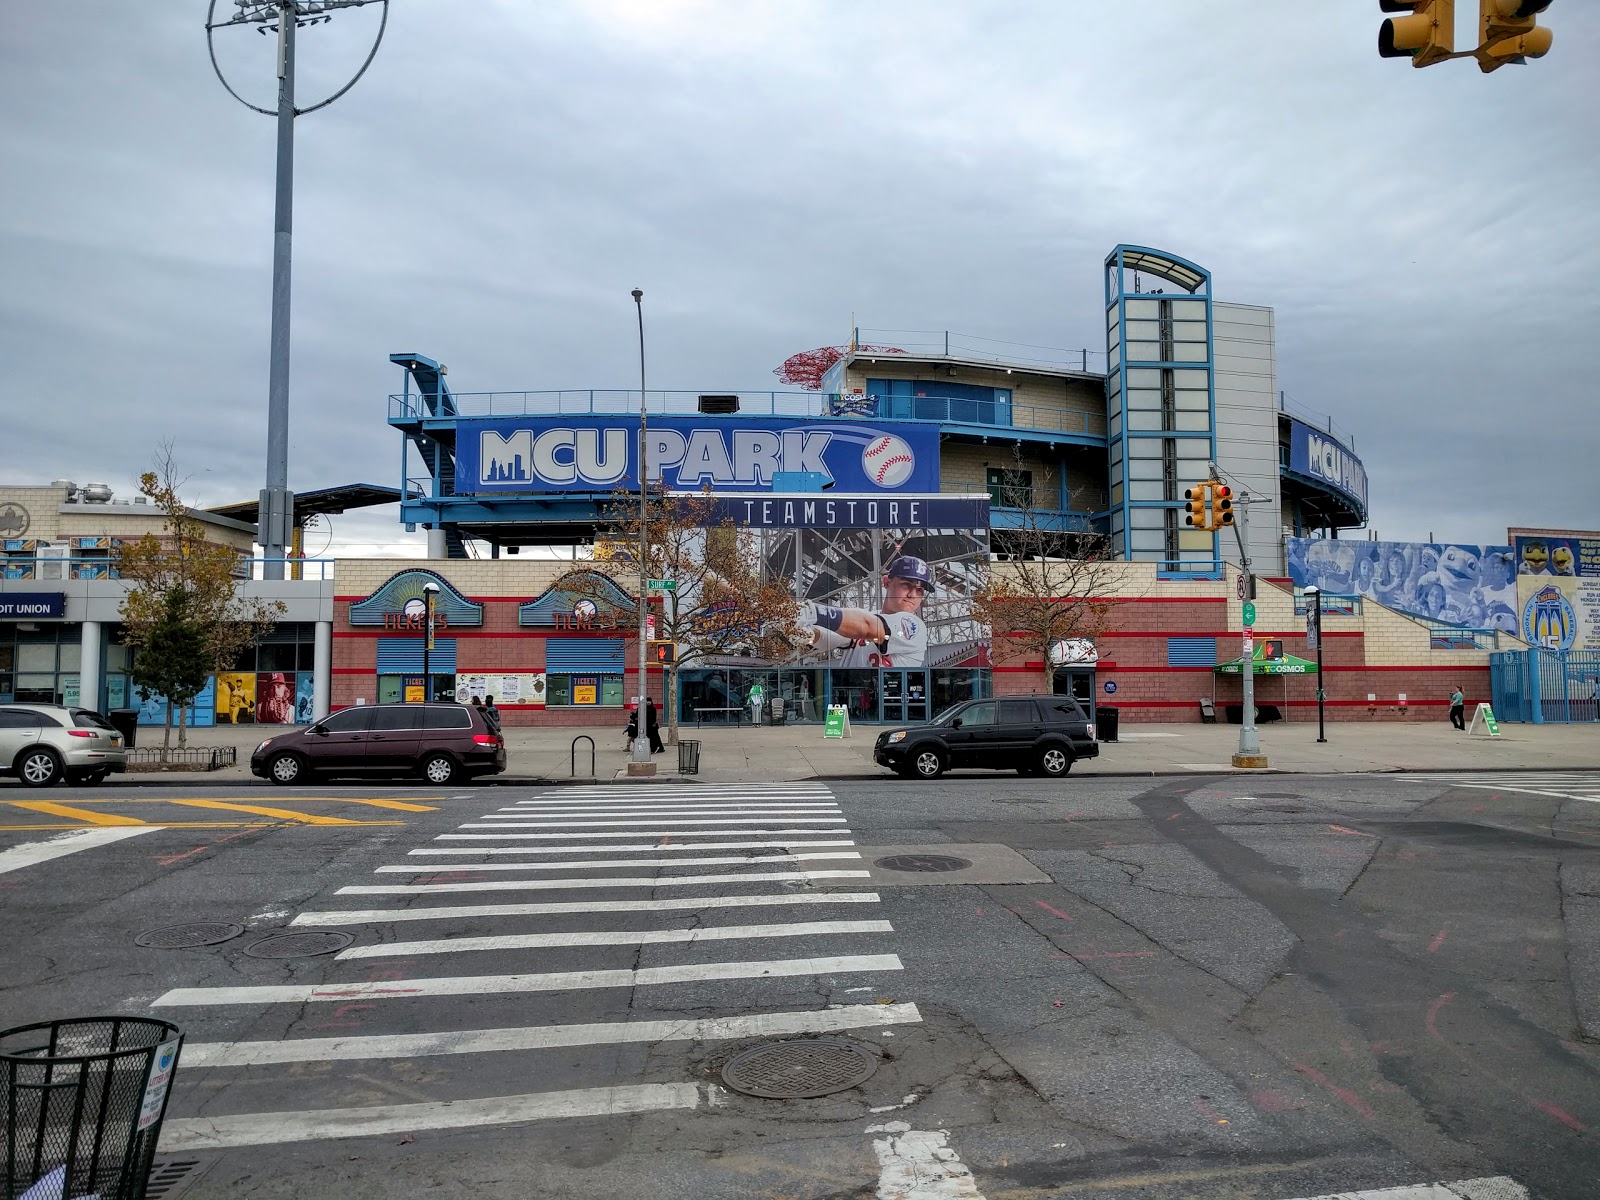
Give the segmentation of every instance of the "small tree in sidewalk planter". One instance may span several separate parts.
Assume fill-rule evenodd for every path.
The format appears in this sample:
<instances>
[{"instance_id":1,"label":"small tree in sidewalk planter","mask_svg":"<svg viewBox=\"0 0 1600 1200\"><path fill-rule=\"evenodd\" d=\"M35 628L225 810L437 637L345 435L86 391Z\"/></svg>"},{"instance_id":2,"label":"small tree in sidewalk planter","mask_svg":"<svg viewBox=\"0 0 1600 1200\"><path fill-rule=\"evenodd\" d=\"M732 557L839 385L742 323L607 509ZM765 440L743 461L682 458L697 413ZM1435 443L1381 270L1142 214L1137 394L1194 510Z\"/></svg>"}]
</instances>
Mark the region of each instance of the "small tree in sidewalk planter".
<instances>
[{"instance_id":1,"label":"small tree in sidewalk planter","mask_svg":"<svg viewBox=\"0 0 1600 1200\"><path fill-rule=\"evenodd\" d=\"M185 746L188 706L204 687L205 677L230 668L241 652L259 641L286 610L282 602L245 599L237 593L247 560L233 547L207 539L207 526L180 497L185 479L179 477L171 442L159 446L154 469L141 475L139 489L165 518L163 535L147 534L119 551L116 567L121 578L131 583L120 608L128 644L135 648L132 677L144 692L164 695L168 699L161 760L169 755L174 708L179 709L178 743ZM197 664L203 665L198 684L191 685Z\"/></svg>"},{"instance_id":2,"label":"small tree in sidewalk planter","mask_svg":"<svg viewBox=\"0 0 1600 1200\"><path fill-rule=\"evenodd\" d=\"M675 744L679 737L677 685L680 670L731 656L750 662L787 660L806 641L796 622L798 610L789 580L769 578L763 570L758 533L719 513L717 498L709 493L670 493L657 483L648 488L644 504L644 572L647 578L675 581L676 588L649 602L655 619L655 640L674 646L673 662L663 664L667 741ZM610 534L596 546L595 564L606 566L619 584L638 588L641 518L638 493L619 492L605 510Z\"/></svg>"},{"instance_id":3,"label":"small tree in sidewalk planter","mask_svg":"<svg viewBox=\"0 0 1600 1200\"><path fill-rule=\"evenodd\" d=\"M1056 495L1049 468L1037 489L1019 468L1014 483L1002 484L999 506L1018 512L1016 525L991 529L992 562L988 581L973 596L974 616L989 626L996 644L1006 637L1019 645L1027 659L1042 661L1041 692L1049 694L1054 688L1053 649L1057 643L1093 638L1103 632L1114 603L1110 593L1126 596L1123 571L1107 535L1074 526L1082 519L1038 506L1038 495Z\"/></svg>"}]
</instances>

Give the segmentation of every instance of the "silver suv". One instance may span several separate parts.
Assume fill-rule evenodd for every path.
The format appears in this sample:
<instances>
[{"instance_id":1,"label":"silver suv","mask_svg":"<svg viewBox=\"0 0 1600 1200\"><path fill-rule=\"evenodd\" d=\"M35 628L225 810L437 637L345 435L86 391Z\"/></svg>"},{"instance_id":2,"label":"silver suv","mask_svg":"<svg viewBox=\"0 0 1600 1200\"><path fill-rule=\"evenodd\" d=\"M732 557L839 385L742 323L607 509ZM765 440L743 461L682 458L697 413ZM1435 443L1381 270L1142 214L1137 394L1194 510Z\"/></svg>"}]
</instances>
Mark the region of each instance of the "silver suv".
<instances>
[{"instance_id":1,"label":"silver suv","mask_svg":"<svg viewBox=\"0 0 1600 1200\"><path fill-rule=\"evenodd\" d=\"M120 733L99 713L85 709L43 704L4 704L0 706L0 776L15 775L26 786L48 787L65 779L74 784L99 784L110 774L126 771L127 749Z\"/></svg>"}]
</instances>

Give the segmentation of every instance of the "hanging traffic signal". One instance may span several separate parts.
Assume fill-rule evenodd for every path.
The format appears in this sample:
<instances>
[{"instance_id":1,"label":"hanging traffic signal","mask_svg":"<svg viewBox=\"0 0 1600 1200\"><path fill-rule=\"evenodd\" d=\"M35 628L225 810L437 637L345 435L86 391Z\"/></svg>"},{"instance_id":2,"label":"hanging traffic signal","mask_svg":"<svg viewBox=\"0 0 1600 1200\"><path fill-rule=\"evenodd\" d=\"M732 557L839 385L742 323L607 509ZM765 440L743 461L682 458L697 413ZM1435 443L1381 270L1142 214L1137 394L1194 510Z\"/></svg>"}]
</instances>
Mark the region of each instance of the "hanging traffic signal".
<instances>
[{"instance_id":1,"label":"hanging traffic signal","mask_svg":"<svg viewBox=\"0 0 1600 1200\"><path fill-rule=\"evenodd\" d=\"M1212 530L1209 490L1212 485L1208 482L1199 484L1185 490L1184 495L1187 505L1186 526L1207 530Z\"/></svg>"},{"instance_id":2,"label":"hanging traffic signal","mask_svg":"<svg viewBox=\"0 0 1600 1200\"><path fill-rule=\"evenodd\" d=\"M1448 58L1453 54L1454 38L1454 0L1378 0L1382 12L1408 14L1384 20L1379 32L1379 55L1386 58L1410 57L1414 67L1424 67ZM1494 0L1481 0L1490 4Z\"/></svg>"},{"instance_id":3,"label":"hanging traffic signal","mask_svg":"<svg viewBox=\"0 0 1600 1200\"><path fill-rule=\"evenodd\" d=\"M1217 483L1212 486L1211 519L1211 528L1216 529L1234 525L1234 515L1232 511L1231 488L1224 484Z\"/></svg>"},{"instance_id":4,"label":"hanging traffic signal","mask_svg":"<svg viewBox=\"0 0 1600 1200\"><path fill-rule=\"evenodd\" d=\"M1487 73L1509 63L1522 65L1529 58L1541 57L1549 51L1553 42L1553 32L1538 25L1537 16L1549 7L1550 0L1479 0L1479 45L1475 53L1481 70Z\"/></svg>"},{"instance_id":5,"label":"hanging traffic signal","mask_svg":"<svg viewBox=\"0 0 1600 1200\"><path fill-rule=\"evenodd\" d=\"M656 664L669 665L676 663L676 644L672 641L655 641L650 643L650 657Z\"/></svg>"}]
</instances>

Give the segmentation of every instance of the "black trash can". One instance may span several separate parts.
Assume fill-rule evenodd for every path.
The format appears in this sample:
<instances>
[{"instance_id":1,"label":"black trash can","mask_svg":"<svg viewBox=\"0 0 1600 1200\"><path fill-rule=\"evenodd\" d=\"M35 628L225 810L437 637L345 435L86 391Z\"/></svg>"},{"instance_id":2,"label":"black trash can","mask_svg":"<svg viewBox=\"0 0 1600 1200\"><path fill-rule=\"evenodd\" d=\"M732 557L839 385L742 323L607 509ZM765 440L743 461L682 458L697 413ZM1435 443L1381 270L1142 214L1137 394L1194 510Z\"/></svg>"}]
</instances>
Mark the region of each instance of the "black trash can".
<instances>
[{"instance_id":1,"label":"black trash can","mask_svg":"<svg viewBox=\"0 0 1600 1200\"><path fill-rule=\"evenodd\" d=\"M1095 715L1097 739L1102 742L1118 742L1119 709L1112 706L1097 706Z\"/></svg>"},{"instance_id":2,"label":"black trash can","mask_svg":"<svg viewBox=\"0 0 1600 1200\"><path fill-rule=\"evenodd\" d=\"M61 1020L13 1028L0 1033L0 1199L13 1200L26 1194L55 1197L97 1196L100 1200L143 1200L183 1039L179 1027L157 1019L106 1016Z\"/></svg>"},{"instance_id":3,"label":"black trash can","mask_svg":"<svg viewBox=\"0 0 1600 1200\"><path fill-rule=\"evenodd\" d=\"M135 749L138 724L138 710L129 708L112 709L106 716L111 725L123 736L125 746L129 749Z\"/></svg>"},{"instance_id":4,"label":"black trash can","mask_svg":"<svg viewBox=\"0 0 1600 1200\"><path fill-rule=\"evenodd\" d=\"M700 749L701 745L699 740L681 739L678 744L678 774L699 774Z\"/></svg>"}]
</instances>

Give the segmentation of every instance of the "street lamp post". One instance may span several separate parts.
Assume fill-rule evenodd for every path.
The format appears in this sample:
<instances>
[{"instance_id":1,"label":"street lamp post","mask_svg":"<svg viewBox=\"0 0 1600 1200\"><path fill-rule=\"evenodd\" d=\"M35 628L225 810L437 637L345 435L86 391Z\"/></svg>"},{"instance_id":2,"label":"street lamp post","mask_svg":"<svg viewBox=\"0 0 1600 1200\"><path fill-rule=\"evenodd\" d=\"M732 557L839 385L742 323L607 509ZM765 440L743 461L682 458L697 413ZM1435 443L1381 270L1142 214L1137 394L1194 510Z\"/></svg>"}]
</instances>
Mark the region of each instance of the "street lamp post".
<instances>
[{"instance_id":1,"label":"street lamp post","mask_svg":"<svg viewBox=\"0 0 1600 1200\"><path fill-rule=\"evenodd\" d=\"M386 28L389 0L233 0L235 10L227 20L215 20L217 0L210 0L206 21L208 49L215 74L229 94L250 109L276 118L277 124L273 270L268 397L266 485L258 494L258 538L262 545L264 579L283 579L294 526L294 497L287 484L294 139L294 119L332 103L356 84L373 60ZM343 87L321 102L298 110L295 106L295 48L297 28L330 22L331 11L374 3L382 3L382 19L374 43L360 69ZM277 35L276 69L279 96L275 110L249 103L228 83L217 60L213 31L230 27L254 27L263 34L272 29Z\"/></svg>"},{"instance_id":2,"label":"street lamp post","mask_svg":"<svg viewBox=\"0 0 1600 1200\"><path fill-rule=\"evenodd\" d=\"M1325 743L1325 690L1323 684L1323 653L1322 649L1320 588L1312 584L1304 589L1307 607L1307 636L1315 646L1317 671L1316 691L1318 710L1318 743Z\"/></svg>"},{"instance_id":3,"label":"street lamp post","mask_svg":"<svg viewBox=\"0 0 1600 1200\"><path fill-rule=\"evenodd\" d=\"M425 621L423 655L424 693L424 703L433 701L433 681L431 671L431 653L433 649L435 629L435 605L440 589L436 583L429 581L423 587L425 610Z\"/></svg>"},{"instance_id":4,"label":"street lamp post","mask_svg":"<svg viewBox=\"0 0 1600 1200\"><path fill-rule=\"evenodd\" d=\"M644 335L642 317L642 289L634 288L631 293L636 305L638 320L641 401L638 453L638 469L640 508L639 565L638 600L639 608L638 631L638 693L636 705L636 736L633 743L631 759L633 764L652 764L646 720L648 624L648 553L647 522L648 518L647 423ZM636 767L636 773L650 773Z\"/></svg>"}]
</instances>

